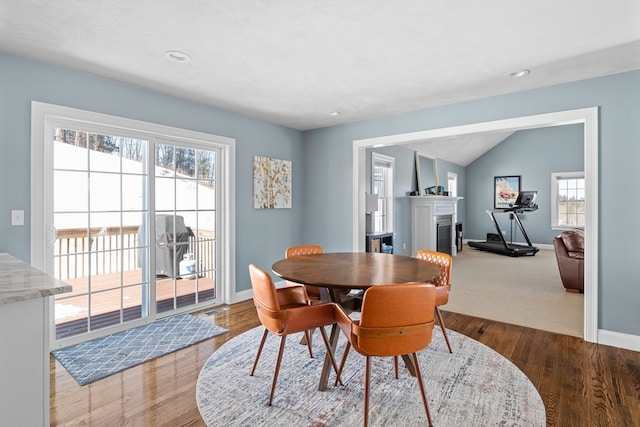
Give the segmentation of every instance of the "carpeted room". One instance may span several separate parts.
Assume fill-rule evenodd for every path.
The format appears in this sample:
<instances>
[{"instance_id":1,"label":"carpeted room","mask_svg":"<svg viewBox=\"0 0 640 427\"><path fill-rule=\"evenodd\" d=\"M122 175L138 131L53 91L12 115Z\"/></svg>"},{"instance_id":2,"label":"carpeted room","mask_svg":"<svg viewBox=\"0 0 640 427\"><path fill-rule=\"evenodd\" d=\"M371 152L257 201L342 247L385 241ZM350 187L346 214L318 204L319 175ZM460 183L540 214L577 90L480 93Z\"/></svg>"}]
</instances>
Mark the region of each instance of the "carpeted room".
<instances>
[{"instance_id":1,"label":"carpeted room","mask_svg":"<svg viewBox=\"0 0 640 427\"><path fill-rule=\"evenodd\" d=\"M577 337L583 337L583 313L584 295L579 293L566 292L561 280L554 250L550 248L541 249L534 257L510 257L477 250L465 245L464 249L454 257L452 272L452 287L449 302L443 309L449 311Z\"/></svg>"},{"instance_id":2,"label":"carpeted room","mask_svg":"<svg viewBox=\"0 0 640 427\"><path fill-rule=\"evenodd\" d=\"M384 147L367 147L366 159L378 152L394 157L398 163L395 182L399 188L395 193L406 194L409 189L423 193L424 189L415 187L416 183L450 184L448 177L453 172L458 177L458 189L464 196L457 201L457 209L454 213L454 221L458 221L465 241L476 242L501 232L508 244L525 245L524 229L538 252L533 256L505 256L490 252L482 252L466 245L454 258L452 292L446 310L583 337L584 294L567 294L562 284L552 241L571 223L581 227L584 216L558 218L557 177L569 175L562 171L583 171L585 167L593 172L593 164L585 161L586 143L582 124L562 125L529 124L510 128L517 131L501 135L487 151L448 157L439 139L408 143L409 140L427 138L426 134L395 135L396 142ZM513 174L517 180L516 191L534 190L536 209L518 213L524 230L518 228L512 213L499 208L496 213L494 184L497 177ZM414 210L398 197L394 213L397 223L394 252L412 256L411 245L404 243L416 239ZM414 164L414 148L419 154L430 153L434 164L428 177ZM583 206L585 202L583 181L592 186L594 182L583 179L576 195ZM464 168L450 162L447 158L465 159ZM494 123L488 125L495 132L504 125ZM591 205L586 217L594 218L595 213ZM482 138L482 133L472 133L469 139ZM492 218L501 229L496 231ZM453 136L459 132L455 129L451 129ZM433 220L428 216L423 222ZM433 155L442 152L442 157Z\"/></svg>"}]
</instances>

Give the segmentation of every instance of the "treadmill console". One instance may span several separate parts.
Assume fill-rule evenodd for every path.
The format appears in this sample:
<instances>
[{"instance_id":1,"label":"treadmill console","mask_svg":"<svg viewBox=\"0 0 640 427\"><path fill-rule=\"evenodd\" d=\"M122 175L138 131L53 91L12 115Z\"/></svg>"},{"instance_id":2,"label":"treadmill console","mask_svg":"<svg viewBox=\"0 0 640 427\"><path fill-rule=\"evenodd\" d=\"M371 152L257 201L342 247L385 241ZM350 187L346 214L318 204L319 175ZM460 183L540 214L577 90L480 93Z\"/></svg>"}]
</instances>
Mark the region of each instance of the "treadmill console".
<instances>
[{"instance_id":1,"label":"treadmill console","mask_svg":"<svg viewBox=\"0 0 640 427\"><path fill-rule=\"evenodd\" d=\"M535 205L535 201L537 197L538 191L520 191L513 207L519 209L526 209L537 208L537 205Z\"/></svg>"}]
</instances>

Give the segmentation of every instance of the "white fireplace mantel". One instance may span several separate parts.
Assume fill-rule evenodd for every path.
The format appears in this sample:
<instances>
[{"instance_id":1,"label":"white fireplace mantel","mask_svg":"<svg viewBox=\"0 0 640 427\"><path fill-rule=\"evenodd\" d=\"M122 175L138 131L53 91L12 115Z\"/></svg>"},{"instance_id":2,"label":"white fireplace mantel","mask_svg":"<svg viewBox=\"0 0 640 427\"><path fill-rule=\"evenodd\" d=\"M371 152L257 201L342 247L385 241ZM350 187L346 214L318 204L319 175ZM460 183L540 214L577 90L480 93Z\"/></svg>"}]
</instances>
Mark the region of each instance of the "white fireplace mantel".
<instances>
[{"instance_id":1,"label":"white fireplace mantel","mask_svg":"<svg viewBox=\"0 0 640 427\"><path fill-rule=\"evenodd\" d=\"M457 202L463 197L441 196L432 195L430 196L411 196L412 245L412 253L415 254L418 250L425 249L437 251L437 220L439 216L451 216L451 254L455 256L457 252L455 242L455 225L457 221Z\"/></svg>"}]
</instances>

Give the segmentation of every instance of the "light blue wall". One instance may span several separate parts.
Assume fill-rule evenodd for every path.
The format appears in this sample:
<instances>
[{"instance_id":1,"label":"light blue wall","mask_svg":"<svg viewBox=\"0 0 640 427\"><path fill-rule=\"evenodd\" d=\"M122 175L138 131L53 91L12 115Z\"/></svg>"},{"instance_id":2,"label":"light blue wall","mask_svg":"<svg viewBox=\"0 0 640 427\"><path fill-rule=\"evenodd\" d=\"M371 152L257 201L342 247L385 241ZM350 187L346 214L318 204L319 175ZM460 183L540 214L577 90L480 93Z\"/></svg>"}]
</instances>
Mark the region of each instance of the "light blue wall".
<instances>
[{"instance_id":1,"label":"light blue wall","mask_svg":"<svg viewBox=\"0 0 640 427\"><path fill-rule=\"evenodd\" d=\"M468 190L466 201L468 221L466 225L465 238L479 240L485 240L487 232L496 233L495 227L485 211L493 208L494 193L493 188L494 176L520 175L522 190L538 190L538 197L536 203L540 206L537 211L521 214L519 216L530 240L535 244L550 244L559 231L551 229L551 173L562 172L584 171L584 134L582 125L567 125L518 131L466 167ZM496 219L509 242L513 230L513 242L525 242L516 224L511 225L508 214L495 214Z\"/></svg>"},{"instance_id":2,"label":"light blue wall","mask_svg":"<svg viewBox=\"0 0 640 427\"><path fill-rule=\"evenodd\" d=\"M370 192L371 186L371 153L373 152L395 158L394 197L395 208L394 211L394 246L393 250L394 254L405 255L410 255L411 247L410 207L408 193L412 191L415 187L415 162L414 151L400 146L391 146L366 150L366 184L367 192Z\"/></svg>"},{"instance_id":3,"label":"light blue wall","mask_svg":"<svg viewBox=\"0 0 640 427\"><path fill-rule=\"evenodd\" d=\"M520 214L520 218L531 241L535 244L552 244L552 240L560 231L551 229L551 174L557 172L584 171L584 136L583 125L568 125L518 131L465 167L438 159L438 182L446 187L448 171L457 173L459 182L458 195L465 198L458 203L458 221L463 224L465 239L484 240L487 233L496 233L495 227L485 211L493 208L493 182L495 176L508 175L519 175L522 179L522 190L537 190L539 210ZM411 242L410 205L407 193L416 189L415 168L415 152L402 146L379 147L366 149L366 175L367 191L370 191L371 167L371 153L375 152L393 157L396 161L395 195L396 199L395 222L395 254L410 255ZM494 214L508 241L512 236L514 242L524 242L521 232L509 219L509 214Z\"/></svg>"},{"instance_id":4,"label":"light blue wall","mask_svg":"<svg viewBox=\"0 0 640 427\"><path fill-rule=\"evenodd\" d=\"M463 199L458 201L457 206L457 222L463 223L463 231L466 230L466 207L468 191L467 190L467 172L465 167L439 159L437 159L438 177L438 181L440 185L444 186L446 191L451 191L448 187L448 171L457 174L458 185L457 188L457 197L463 197Z\"/></svg>"},{"instance_id":5,"label":"light blue wall","mask_svg":"<svg viewBox=\"0 0 640 427\"><path fill-rule=\"evenodd\" d=\"M600 107L599 222L599 328L640 336L640 288L638 284L637 243L640 239L640 216L633 214L640 209L640 199L625 197L623 191L640 181L640 169L636 166L640 153L640 71L631 72L434 108L302 133L286 128L96 76L0 53L0 145L3 154L0 165L0 248L28 262L30 251L29 221L30 211L30 102L34 100L231 137L237 139L236 206L237 291L250 288L246 266L252 262L266 268L281 257L286 246L313 242L323 245L327 251L350 250L353 223L352 198L353 174L353 140L595 106ZM293 208L288 210L252 210L252 159L255 154L293 161ZM11 209L25 209L26 226L10 227Z\"/></svg>"},{"instance_id":6,"label":"light blue wall","mask_svg":"<svg viewBox=\"0 0 640 427\"><path fill-rule=\"evenodd\" d=\"M281 258L286 247L299 244L302 231L302 211L304 180L302 134L298 131L257 120L88 74L48 65L0 52L0 145L2 152L0 160L0 249L28 262L30 258L30 111L32 100L76 108L235 138L237 143L236 160L236 236L237 290L249 289L248 264L254 263L270 271L272 263ZM293 161L292 209L254 210L252 203L252 163L254 154ZM23 209L25 213L25 226L13 226L9 223L11 209Z\"/></svg>"},{"instance_id":7,"label":"light blue wall","mask_svg":"<svg viewBox=\"0 0 640 427\"><path fill-rule=\"evenodd\" d=\"M640 70L615 75L493 97L377 119L310 131L304 133L306 180L304 208L305 224L303 240L316 242L331 250L351 250L353 208L352 203L353 172L352 161L354 140L552 112L598 106L599 110L600 157L599 162L599 291L599 328L629 334L640 335L640 289L638 285L637 246L640 239L640 216L634 214L640 210L640 198L624 197L624 191L640 182L640 170L637 166L640 151ZM467 221L473 213L467 208Z\"/></svg>"},{"instance_id":8,"label":"light blue wall","mask_svg":"<svg viewBox=\"0 0 640 427\"><path fill-rule=\"evenodd\" d=\"M389 147L371 148L366 149L366 188L368 193L371 188L371 153L374 152L395 158L395 172L394 193L395 197L394 226L394 254L412 256L411 250L412 246L411 219L411 209L409 193L417 189L415 158L415 151L401 146L387 146ZM437 158L438 182L446 188L448 171L458 174L458 195L463 197L465 189L465 168ZM458 203L458 222L465 222L463 199Z\"/></svg>"}]
</instances>

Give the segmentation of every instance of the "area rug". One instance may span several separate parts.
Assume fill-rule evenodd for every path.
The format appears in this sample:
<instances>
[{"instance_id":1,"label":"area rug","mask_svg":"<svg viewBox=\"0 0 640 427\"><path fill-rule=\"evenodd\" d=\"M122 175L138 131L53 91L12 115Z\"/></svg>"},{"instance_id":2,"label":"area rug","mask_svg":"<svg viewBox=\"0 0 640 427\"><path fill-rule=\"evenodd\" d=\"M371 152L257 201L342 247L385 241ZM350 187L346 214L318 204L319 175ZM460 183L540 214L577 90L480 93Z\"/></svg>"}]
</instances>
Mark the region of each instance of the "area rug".
<instances>
[{"instance_id":1,"label":"area rug","mask_svg":"<svg viewBox=\"0 0 640 427\"><path fill-rule=\"evenodd\" d=\"M330 387L323 392L317 389L325 352L318 332L313 341L315 359L310 359L305 346L299 344L300 336L288 337L272 407L267 405L279 342L279 338L270 334L254 377L249 375L263 329L258 327L236 337L226 343L213 354L201 370L197 383L196 396L200 413L207 426L362 426L363 414L364 357L351 350L342 375L343 386L333 387L334 373L330 376ZM539 394L527 377L512 363L485 345L454 331L447 331L454 353L449 353L439 327L435 327L431 346L418 353L425 384L433 425L438 427L481 426L546 426L545 407ZM394 379L392 358L373 358L372 367L369 422L373 426L406 426L427 425L417 382L403 365L399 379ZM336 355L341 356L345 338L341 334Z\"/></svg>"},{"instance_id":2,"label":"area rug","mask_svg":"<svg viewBox=\"0 0 640 427\"><path fill-rule=\"evenodd\" d=\"M54 356L80 385L85 385L135 366L152 359L178 350L204 340L227 332L227 330L212 323L206 319L187 314L176 316L159 320L149 324L51 352Z\"/></svg>"}]
</instances>

